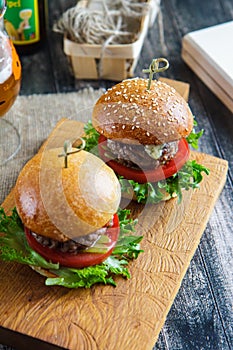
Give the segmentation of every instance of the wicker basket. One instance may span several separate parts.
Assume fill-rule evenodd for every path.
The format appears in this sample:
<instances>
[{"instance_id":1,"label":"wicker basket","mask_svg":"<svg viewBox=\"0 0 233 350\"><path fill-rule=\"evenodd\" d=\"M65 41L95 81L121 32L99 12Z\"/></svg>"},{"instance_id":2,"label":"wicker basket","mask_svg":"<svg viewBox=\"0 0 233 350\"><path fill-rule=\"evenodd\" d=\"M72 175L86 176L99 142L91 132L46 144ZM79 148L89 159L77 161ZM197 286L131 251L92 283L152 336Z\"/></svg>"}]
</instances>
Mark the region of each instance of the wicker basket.
<instances>
[{"instance_id":1,"label":"wicker basket","mask_svg":"<svg viewBox=\"0 0 233 350\"><path fill-rule=\"evenodd\" d=\"M157 14L159 6L159 1L155 0L147 0L150 7L146 15L142 17L139 28L139 31L137 36L137 40L129 44L109 45L105 47L104 52L101 45L79 44L70 40L64 35L64 52L68 57L72 67L75 78L80 79L98 79L100 78L110 80L120 81L133 76L135 67L136 67L143 44L146 35L149 27L153 24ZM79 6L87 6L88 1L81 1ZM101 66L101 74L100 71L100 64Z\"/></svg>"}]
</instances>

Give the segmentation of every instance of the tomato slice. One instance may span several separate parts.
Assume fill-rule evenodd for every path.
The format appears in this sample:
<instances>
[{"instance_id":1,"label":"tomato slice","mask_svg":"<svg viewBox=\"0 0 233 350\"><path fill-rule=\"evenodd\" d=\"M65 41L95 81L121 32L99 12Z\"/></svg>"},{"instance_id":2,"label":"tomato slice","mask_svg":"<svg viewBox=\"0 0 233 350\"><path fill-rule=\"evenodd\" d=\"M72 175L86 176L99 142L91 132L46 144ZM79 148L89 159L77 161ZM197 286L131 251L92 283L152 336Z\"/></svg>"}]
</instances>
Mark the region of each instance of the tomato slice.
<instances>
[{"instance_id":1,"label":"tomato slice","mask_svg":"<svg viewBox=\"0 0 233 350\"><path fill-rule=\"evenodd\" d=\"M110 159L106 154L106 140L107 142L106 136L100 135L98 143L98 148L101 158L118 174L129 180L133 180L139 183L156 182L160 181L173 175L179 171L189 158L190 152L188 142L183 138L179 141L178 150L174 158L164 165L160 166L156 168L147 170L135 169L123 165L113 159Z\"/></svg>"},{"instance_id":2,"label":"tomato slice","mask_svg":"<svg viewBox=\"0 0 233 350\"><path fill-rule=\"evenodd\" d=\"M107 229L106 234L108 236L109 240L108 244L106 244L106 252L102 253L89 253L84 251L77 254L67 253L61 252L55 249L50 248L42 245L33 237L29 229L25 227L25 232L28 243L30 247L42 256L48 261L50 261L54 263L58 263L63 266L75 268L82 268L99 264L105 260L109 256L110 256L118 239L119 234L120 230L119 225L119 219L116 213L113 218L113 226Z\"/></svg>"}]
</instances>

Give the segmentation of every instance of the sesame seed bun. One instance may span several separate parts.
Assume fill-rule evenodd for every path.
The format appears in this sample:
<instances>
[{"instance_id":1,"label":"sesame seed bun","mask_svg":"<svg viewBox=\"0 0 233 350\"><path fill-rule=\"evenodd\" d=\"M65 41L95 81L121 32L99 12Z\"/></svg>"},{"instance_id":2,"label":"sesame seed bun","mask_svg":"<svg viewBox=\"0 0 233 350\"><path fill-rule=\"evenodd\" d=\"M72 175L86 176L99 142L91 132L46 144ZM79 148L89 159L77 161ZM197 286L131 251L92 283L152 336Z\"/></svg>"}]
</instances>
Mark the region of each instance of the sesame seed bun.
<instances>
[{"instance_id":1,"label":"sesame seed bun","mask_svg":"<svg viewBox=\"0 0 233 350\"><path fill-rule=\"evenodd\" d=\"M32 231L40 235L48 237L59 241L63 241L88 234L105 225L117 211L121 196L119 183L112 169L107 166L103 161L90 153L82 151L68 156L68 167L64 168L64 158L59 156L63 151L62 147L42 152L31 159L25 166L21 172L16 183L15 190L15 202L17 211L24 225Z\"/></svg>"},{"instance_id":2,"label":"sesame seed bun","mask_svg":"<svg viewBox=\"0 0 233 350\"><path fill-rule=\"evenodd\" d=\"M149 145L157 145L178 140L189 135L193 127L193 115L186 101L178 93L175 89L163 82L152 80L150 90L147 90L148 80L139 78L125 80L109 89L99 99L96 103L93 110L92 121L93 125L97 131L109 139L116 139L121 140L126 143Z\"/></svg>"}]
</instances>

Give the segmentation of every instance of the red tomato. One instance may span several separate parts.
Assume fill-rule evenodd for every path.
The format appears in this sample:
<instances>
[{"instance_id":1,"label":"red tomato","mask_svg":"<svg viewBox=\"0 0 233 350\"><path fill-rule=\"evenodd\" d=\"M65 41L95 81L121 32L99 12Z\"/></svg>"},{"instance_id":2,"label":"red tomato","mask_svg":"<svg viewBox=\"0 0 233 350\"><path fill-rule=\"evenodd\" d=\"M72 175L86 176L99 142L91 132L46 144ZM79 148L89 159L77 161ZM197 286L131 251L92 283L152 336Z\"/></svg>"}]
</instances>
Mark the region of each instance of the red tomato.
<instances>
[{"instance_id":1,"label":"red tomato","mask_svg":"<svg viewBox=\"0 0 233 350\"><path fill-rule=\"evenodd\" d=\"M133 180L139 183L156 182L162 180L171 176L176 173L181 169L188 159L190 152L189 147L187 142L184 138L180 140L178 146L178 150L174 158L164 165L160 166L157 168L146 170L135 169L125 166L114 160L107 157L105 153L106 153L106 139L104 135L100 135L98 143L98 147L101 158L119 175L129 180Z\"/></svg>"},{"instance_id":2,"label":"red tomato","mask_svg":"<svg viewBox=\"0 0 233 350\"><path fill-rule=\"evenodd\" d=\"M34 238L30 232L30 230L25 227L25 232L28 243L30 247L42 256L48 261L50 261L54 263L58 263L63 266L75 268L81 268L99 264L105 260L109 256L110 256L118 239L119 234L120 230L119 225L119 219L116 213L113 218L113 226L107 229L106 234L111 241L106 245L107 251L104 253L97 253L79 252L78 254L66 253L58 251L59 250L49 248L42 245Z\"/></svg>"}]
</instances>

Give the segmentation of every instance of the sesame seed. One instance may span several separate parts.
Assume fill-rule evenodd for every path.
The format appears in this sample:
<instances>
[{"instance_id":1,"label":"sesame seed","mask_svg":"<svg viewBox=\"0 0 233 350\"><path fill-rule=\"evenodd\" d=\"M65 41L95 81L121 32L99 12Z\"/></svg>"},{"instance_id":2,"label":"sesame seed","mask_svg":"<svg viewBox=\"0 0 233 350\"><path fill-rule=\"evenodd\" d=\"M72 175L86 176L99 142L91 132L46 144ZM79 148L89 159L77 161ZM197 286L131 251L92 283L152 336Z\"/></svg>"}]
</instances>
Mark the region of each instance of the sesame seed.
<instances>
[{"instance_id":1,"label":"sesame seed","mask_svg":"<svg viewBox=\"0 0 233 350\"><path fill-rule=\"evenodd\" d=\"M122 129L125 129L125 125L122 125Z\"/></svg>"},{"instance_id":2,"label":"sesame seed","mask_svg":"<svg viewBox=\"0 0 233 350\"><path fill-rule=\"evenodd\" d=\"M150 133L148 132L145 133L147 134L145 135L150 136Z\"/></svg>"},{"instance_id":3,"label":"sesame seed","mask_svg":"<svg viewBox=\"0 0 233 350\"><path fill-rule=\"evenodd\" d=\"M117 113L118 110L114 110L113 114L114 112L114 114Z\"/></svg>"},{"instance_id":4,"label":"sesame seed","mask_svg":"<svg viewBox=\"0 0 233 350\"><path fill-rule=\"evenodd\" d=\"M112 127L112 129L115 129L116 128L114 124Z\"/></svg>"}]
</instances>

